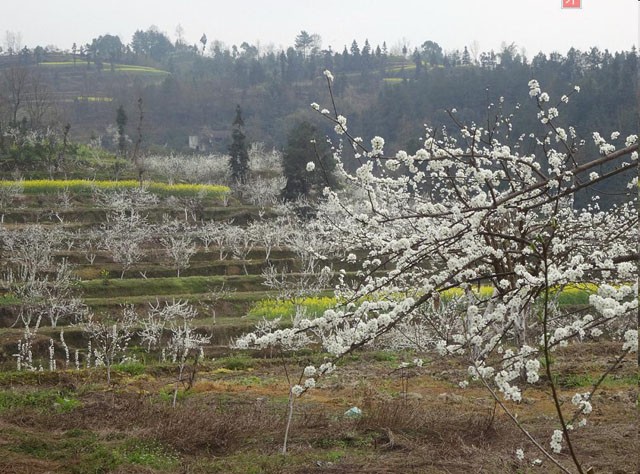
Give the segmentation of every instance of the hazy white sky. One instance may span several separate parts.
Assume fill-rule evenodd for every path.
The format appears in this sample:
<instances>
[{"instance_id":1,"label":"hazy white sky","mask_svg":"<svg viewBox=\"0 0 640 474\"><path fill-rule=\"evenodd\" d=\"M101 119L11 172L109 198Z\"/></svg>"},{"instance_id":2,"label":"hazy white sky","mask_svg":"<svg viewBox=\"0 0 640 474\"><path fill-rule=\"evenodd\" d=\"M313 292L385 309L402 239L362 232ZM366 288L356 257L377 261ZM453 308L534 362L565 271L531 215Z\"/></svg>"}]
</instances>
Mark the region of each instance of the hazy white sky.
<instances>
[{"instance_id":1,"label":"hazy white sky","mask_svg":"<svg viewBox=\"0 0 640 474\"><path fill-rule=\"evenodd\" d=\"M531 57L539 51L565 53L571 45L583 50L593 46L612 51L630 49L633 45L638 46L640 9L638 0L582 0L582 9L562 9L562 0L253 0L103 0L21 0L4 3L0 20L0 43L4 48L5 31L20 33L23 46L56 45L63 49L70 49L72 43L85 44L93 38L106 33L117 35L128 44L134 31L154 25L175 40L177 25L182 25L186 42L196 43L204 32L211 43L215 38L230 46L245 41L265 47L272 45L276 47L292 45L295 37L302 29L322 36L322 45L340 51L355 38L361 47L367 37L373 48L385 40L389 48L407 43L411 49L427 40L437 41L445 50L461 48L476 41L480 51L500 48L501 42L514 43L526 50L527 56Z\"/></svg>"}]
</instances>

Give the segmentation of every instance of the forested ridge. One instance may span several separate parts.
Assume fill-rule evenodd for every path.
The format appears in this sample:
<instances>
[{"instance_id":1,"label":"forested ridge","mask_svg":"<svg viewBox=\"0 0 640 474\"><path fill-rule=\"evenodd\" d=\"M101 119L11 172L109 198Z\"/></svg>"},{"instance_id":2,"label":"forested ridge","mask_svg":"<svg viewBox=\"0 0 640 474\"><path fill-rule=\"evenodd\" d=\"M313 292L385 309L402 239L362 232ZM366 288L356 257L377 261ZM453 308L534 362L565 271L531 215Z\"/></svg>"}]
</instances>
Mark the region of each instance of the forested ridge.
<instances>
[{"instance_id":1,"label":"forested ridge","mask_svg":"<svg viewBox=\"0 0 640 474\"><path fill-rule=\"evenodd\" d=\"M132 143L136 136L135 124L144 116L138 138L144 152L189 151L189 136L197 136L197 151L226 152L230 143L231 125L237 104L243 108L247 140L283 150L291 130L304 121L310 121L322 134L331 130L308 106L313 101L330 106L323 70L330 70L336 78L333 91L340 114L349 118L350 129L367 140L376 135L385 137L388 149L417 150L424 136L424 127L454 126L450 111L462 122L486 125L496 114L513 115L513 138L541 127L536 118L534 101L526 101L528 81L535 77L556 101L577 86L583 93L564 107L563 116L581 135L608 128L625 136L638 131L637 50L611 52L595 48L583 51L572 48L565 53L526 55L516 44L504 45L501 51L479 51L473 47L453 51L427 39L419 48L390 51L386 44L373 45L355 40L341 51L321 48L321 37L302 31L287 49L264 48L246 42L228 47L218 41L208 42L205 34L194 46L179 40L174 42L156 29L138 30L127 45L118 36L102 35L83 46L74 45L67 52L40 47L4 51L0 58L0 128L19 123L24 128L58 128L61 136L66 125L69 137L81 143L95 142L106 148L117 149L117 113L120 106L130 120L124 132ZM578 136L591 143L590 135ZM586 153L593 153L596 148L586 147Z\"/></svg>"}]
</instances>

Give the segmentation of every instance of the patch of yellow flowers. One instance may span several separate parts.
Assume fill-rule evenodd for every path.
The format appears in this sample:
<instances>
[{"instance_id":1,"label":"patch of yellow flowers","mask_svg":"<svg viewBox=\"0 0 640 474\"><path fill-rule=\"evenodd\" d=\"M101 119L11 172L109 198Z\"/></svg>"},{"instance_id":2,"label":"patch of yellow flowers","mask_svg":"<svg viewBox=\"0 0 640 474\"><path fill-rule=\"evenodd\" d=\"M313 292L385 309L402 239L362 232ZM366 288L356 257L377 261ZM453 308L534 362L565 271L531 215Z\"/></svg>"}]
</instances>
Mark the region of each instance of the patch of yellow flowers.
<instances>
[{"instance_id":1,"label":"patch of yellow flowers","mask_svg":"<svg viewBox=\"0 0 640 474\"><path fill-rule=\"evenodd\" d=\"M300 298L293 301L289 300L267 299L259 301L253 305L249 312L249 316L271 319L294 316L296 311L296 305L305 308L309 317L320 316L326 310L336 306L340 303L335 297L325 296L323 297L312 297ZM588 304L589 295L596 293L598 288L596 284L585 283L565 286L557 296L559 304L570 305L581 305ZM473 289L473 293L480 299L490 298L494 292L493 286L484 285ZM447 301L464 296L464 291L460 288L453 288L443 291L441 294L443 301ZM373 295L367 297L373 299Z\"/></svg>"},{"instance_id":2,"label":"patch of yellow flowers","mask_svg":"<svg viewBox=\"0 0 640 474\"><path fill-rule=\"evenodd\" d=\"M93 189L112 190L132 189L140 186L139 182L135 180L112 181L108 180L99 181L78 179L68 180L55 180L43 179L39 180L9 181L1 179L0 187L8 187L18 185L22 187L24 193L31 194L57 192L67 190L75 192L85 192ZM151 192L163 195L189 196L198 195L209 197L221 197L229 193L230 189L226 186L205 184L170 184L159 182L144 182L143 186Z\"/></svg>"}]
</instances>

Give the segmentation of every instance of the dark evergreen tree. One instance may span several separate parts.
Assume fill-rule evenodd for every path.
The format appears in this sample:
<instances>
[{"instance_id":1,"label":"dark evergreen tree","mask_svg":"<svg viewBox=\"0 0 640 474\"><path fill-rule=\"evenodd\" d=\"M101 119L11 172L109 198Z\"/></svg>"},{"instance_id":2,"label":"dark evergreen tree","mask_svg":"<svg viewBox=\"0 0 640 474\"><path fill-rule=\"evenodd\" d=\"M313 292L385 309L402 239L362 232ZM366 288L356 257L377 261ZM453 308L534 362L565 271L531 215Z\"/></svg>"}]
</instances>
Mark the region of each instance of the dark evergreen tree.
<instances>
[{"instance_id":1,"label":"dark evergreen tree","mask_svg":"<svg viewBox=\"0 0 640 474\"><path fill-rule=\"evenodd\" d=\"M368 57L371 55L371 47L369 42L368 39L365 39L365 41L364 45L362 49L362 55Z\"/></svg>"},{"instance_id":2,"label":"dark evergreen tree","mask_svg":"<svg viewBox=\"0 0 640 474\"><path fill-rule=\"evenodd\" d=\"M315 127L306 120L297 124L289 133L287 145L284 152L283 159L284 174L287 179L287 184L283 192L283 197L287 200L293 200L301 196L309 196L314 187L331 186L335 185L333 174L333 164L327 149L326 142L320 138ZM311 161L315 166L315 171L307 171L307 165Z\"/></svg>"},{"instance_id":3,"label":"dark evergreen tree","mask_svg":"<svg viewBox=\"0 0 640 474\"><path fill-rule=\"evenodd\" d=\"M232 178L236 181L241 183L245 183L248 170L249 158L245 141L246 137L243 131L244 127L244 122L242 118L240 105L237 105L236 110L236 116L232 124L232 143L229 148L230 158L230 166Z\"/></svg>"},{"instance_id":4,"label":"dark evergreen tree","mask_svg":"<svg viewBox=\"0 0 640 474\"><path fill-rule=\"evenodd\" d=\"M462 64L465 65L470 65L471 63L471 57L467 47L466 45L462 54Z\"/></svg>"},{"instance_id":5,"label":"dark evergreen tree","mask_svg":"<svg viewBox=\"0 0 640 474\"><path fill-rule=\"evenodd\" d=\"M351 45L350 50L352 56L356 57L360 56L360 49L356 40L354 39Z\"/></svg>"},{"instance_id":6,"label":"dark evergreen tree","mask_svg":"<svg viewBox=\"0 0 640 474\"><path fill-rule=\"evenodd\" d=\"M412 55L412 59L415 65L415 77L418 78L421 76L423 64L422 66L422 58L420 53L417 48L415 48Z\"/></svg>"},{"instance_id":7,"label":"dark evergreen tree","mask_svg":"<svg viewBox=\"0 0 640 474\"><path fill-rule=\"evenodd\" d=\"M430 40L426 40L421 46L422 50L422 56L431 66L443 64L444 55L441 46L437 43Z\"/></svg>"},{"instance_id":8,"label":"dark evergreen tree","mask_svg":"<svg viewBox=\"0 0 640 474\"><path fill-rule=\"evenodd\" d=\"M117 110L116 121L118 137L118 150L121 156L124 157L126 150L126 138L125 129L128 119L124 107L120 105Z\"/></svg>"}]
</instances>

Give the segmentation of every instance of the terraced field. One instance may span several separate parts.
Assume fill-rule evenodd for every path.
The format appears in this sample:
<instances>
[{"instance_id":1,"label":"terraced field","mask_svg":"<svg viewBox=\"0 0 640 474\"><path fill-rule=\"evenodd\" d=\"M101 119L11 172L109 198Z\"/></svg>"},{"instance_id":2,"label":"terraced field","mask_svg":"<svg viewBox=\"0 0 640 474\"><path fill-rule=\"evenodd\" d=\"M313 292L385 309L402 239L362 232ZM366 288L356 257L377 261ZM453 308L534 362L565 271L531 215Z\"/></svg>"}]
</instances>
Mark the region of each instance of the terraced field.
<instances>
[{"instance_id":1,"label":"terraced field","mask_svg":"<svg viewBox=\"0 0 640 474\"><path fill-rule=\"evenodd\" d=\"M17 370L15 355L25 333L21 317L25 304L4 271L0 308L0 472L139 473L181 472L200 473L321 473L560 472L552 464L534 462L539 456L505 414L501 413L478 381L463 389L458 383L468 377L464 359L426 356L424 366L404 368L417 355L411 350L384 351L373 348L357 352L342 361L338 371L323 379L315 389L295 403L287 456L281 453L289 403L290 376L309 364L321 364L325 355L308 350L281 353L268 350L248 352L229 349L230 340L262 320L294 315L294 304L266 286L263 272L270 265L289 269L290 278L302 277L300 255L285 239L269 248L257 241L234 258L233 250L201 236L206 224L229 223L239 235L254 221L279 219L275 211L204 195L193 201L167 192L151 202L109 206L91 193L25 192L3 209L2 242L17 232L36 227L57 243L48 273L53 282L56 264L70 262L74 277L72 290L98 319L108 320L131 304L142 322L151 308L186 299L198 312L192 323L199 334L212 336L196 365L187 364L187 376L177 383L178 364L157 351L147 351L137 335L129 341L125 361L116 360L108 383L104 366L88 355L88 336L71 315L63 317L54 329L45 317L32 342L34 364L42 370ZM579 437L578 456L598 472L634 472L638 446L635 403L637 395L637 364L630 355L605 380L595 398L597 411ZM572 345L557 352L557 381L562 399L568 401L576 390L586 391L608 365L617 342L588 343L586 352L575 352ZM509 405L534 434L543 437L554 428L552 404L548 396L548 382L543 378L524 393L523 403ZM125 222L138 215L143 234L140 259L124 266L102 243L120 212ZM178 277L175 263L167 249L166 238L187 236L195 251ZM317 314L335 302L328 287L312 296L297 297L297 302ZM562 305L582 306L594 288L584 287L564 292ZM6 270L14 263L4 247L3 265ZM525 461L516 460L514 449L525 447ZM334 266L354 271L336 257ZM35 237L28 255L40 251ZM350 416L356 406L362 414Z\"/></svg>"},{"instance_id":2,"label":"terraced field","mask_svg":"<svg viewBox=\"0 0 640 474\"><path fill-rule=\"evenodd\" d=\"M23 193L3 215L4 229L10 232L24 231L32 226L38 226L50 234L59 233L64 241L53 252L53 261L58 263L64 260L72 264L77 293L91 311L106 315L118 310L122 305L133 304L142 312L150 304L158 301L187 300L201 310L201 318L206 321L214 311L218 315L215 323L223 325L232 324L246 330L252 322L244 317L255 302L276 295L263 285L262 270L269 264L295 269L294 253L284 247L271 249L268 263L264 251L256 242L242 260L227 254L220 260L220 248L212 245L207 248L197 237L199 225L205 222L235 222L239 227L258 217L260 209L240 204L223 205L220 194L202 195L199 189L192 195L198 198L197 222L191 214L185 222L185 210L162 201L141 210L148 233L144 241L141 258L128 267L121 279L123 266L115 261L109 252L101 248L98 235L112 210L95 204L91 194L80 184L69 183L64 188L73 195L72 202L63 207L58 205L55 190L49 185L27 183ZM170 257L159 241L167 231L158 227L163 219L177 223L176 233L190 233L195 251L178 279ZM1 320L7 323L17 318L20 306L16 304L10 288L5 285L0 301L5 301L0 310ZM188 188L172 187L155 190L151 185L150 189L172 198L188 195ZM224 288L225 300L211 294ZM5 354L12 350L5 345ZM118 189L129 189L120 185Z\"/></svg>"}]
</instances>

